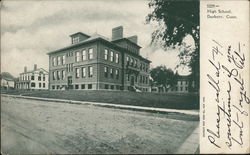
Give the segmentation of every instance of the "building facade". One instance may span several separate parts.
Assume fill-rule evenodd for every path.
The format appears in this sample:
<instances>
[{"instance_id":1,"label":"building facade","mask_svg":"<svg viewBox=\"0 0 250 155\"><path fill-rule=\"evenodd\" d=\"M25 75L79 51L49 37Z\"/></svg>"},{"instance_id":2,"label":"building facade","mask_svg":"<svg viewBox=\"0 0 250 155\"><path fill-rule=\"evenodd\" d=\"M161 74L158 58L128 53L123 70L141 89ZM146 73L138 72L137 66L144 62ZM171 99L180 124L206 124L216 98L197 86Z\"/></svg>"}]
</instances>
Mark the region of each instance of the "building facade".
<instances>
[{"instance_id":1,"label":"building facade","mask_svg":"<svg viewBox=\"0 0 250 155\"><path fill-rule=\"evenodd\" d=\"M50 84L49 88L53 90L69 89L84 90L128 90L132 88L140 89L142 91L149 91L149 67L150 61L140 55L140 47L137 43L137 36L134 36L126 38L123 37L123 27L121 26L112 29L112 40L97 34L90 36L80 32L70 35L71 39L71 45L61 49L54 51L48 53L49 57L49 64Z\"/></svg>"},{"instance_id":2,"label":"building facade","mask_svg":"<svg viewBox=\"0 0 250 155\"><path fill-rule=\"evenodd\" d=\"M194 83L195 85L194 81L190 80L189 77L190 76L179 76L178 79L177 84L169 89L168 92L173 92L182 93L193 92L194 90Z\"/></svg>"},{"instance_id":3,"label":"building facade","mask_svg":"<svg viewBox=\"0 0 250 155\"><path fill-rule=\"evenodd\" d=\"M34 68L34 69L30 71L27 71L27 67L24 67L24 72L20 73L20 74L16 87L18 88L16 89L33 90L44 90L48 89L49 84L48 83L49 79L49 75L47 71L42 68L37 68L37 66L35 63Z\"/></svg>"},{"instance_id":4,"label":"building facade","mask_svg":"<svg viewBox=\"0 0 250 155\"><path fill-rule=\"evenodd\" d=\"M151 91L154 92L165 92L182 93L195 92L194 89L195 85L195 81L188 79L190 78L189 76L185 76L179 75L177 81L177 82L174 86L170 87L172 86L167 86L167 87L166 89L163 85L159 86L155 86L151 88Z\"/></svg>"},{"instance_id":5,"label":"building facade","mask_svg":"<svg viewBox=\"0 0 250 155\"><path fill-rule=\"evenodd\" d=\"M15 83L14 79L5 78L1 78L1 89L8 89L6 90L10 89L14 89L15 87Z\"/></svg>"},{"instance_id":6,"label":"building facade","mask_svg":"<svg viewBox=\"0 0 250 155\"><path fill-rule=\"evenodd\" d=\"M0 73L1 89L2 90L4 90L15 89L16 85L16 78L9 73L7 72L4 72Z\"/></svg>"}]
</instances>

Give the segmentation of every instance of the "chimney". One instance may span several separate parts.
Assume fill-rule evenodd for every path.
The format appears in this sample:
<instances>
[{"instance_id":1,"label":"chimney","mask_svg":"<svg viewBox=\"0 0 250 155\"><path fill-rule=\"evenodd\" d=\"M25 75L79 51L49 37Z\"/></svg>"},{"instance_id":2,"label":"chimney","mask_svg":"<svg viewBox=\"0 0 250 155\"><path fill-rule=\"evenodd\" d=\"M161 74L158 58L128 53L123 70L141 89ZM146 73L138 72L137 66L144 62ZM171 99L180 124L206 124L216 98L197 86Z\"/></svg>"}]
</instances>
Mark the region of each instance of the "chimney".
<instances>
[{"instance_id":1,"label":"chimney","mask_svg":"<svg viewBox=\"0 0 250 155\"><path fill-rule=\"evenodd\" d=\"M128 39L132 42L136 44L137 44L138 39L137 35L133 35L135 36L131 36L126 39Z\"/></svg>"},{"instance_id":2,"label":"chimney","mask_svg":"<svg viewBox=\"0 0 250 155\"><path fill-rule=\"evenodd\" d=\"M34 64L34 70L37 70L37 64Z\"/></svg>"},{"instance_id":3,"label":"chimney","mask_svg":"<svg viewBox=\"0 0 250 155\"><path fill-rule=\"evenodd\" d=\"M116 40L124 38L123 37L123 27L121 26L119 26L112 29L112 41Z\"/></svg>"},{"instance_id":4,"label":"chimney","mask_svg":"<svg viewBox=\"0 0 250 155\"><path fill-rule=\"evenodd\" d=\"M25 65L24 70L25 74L27 71L27 67Z\"/></svg>"}]
</instances>

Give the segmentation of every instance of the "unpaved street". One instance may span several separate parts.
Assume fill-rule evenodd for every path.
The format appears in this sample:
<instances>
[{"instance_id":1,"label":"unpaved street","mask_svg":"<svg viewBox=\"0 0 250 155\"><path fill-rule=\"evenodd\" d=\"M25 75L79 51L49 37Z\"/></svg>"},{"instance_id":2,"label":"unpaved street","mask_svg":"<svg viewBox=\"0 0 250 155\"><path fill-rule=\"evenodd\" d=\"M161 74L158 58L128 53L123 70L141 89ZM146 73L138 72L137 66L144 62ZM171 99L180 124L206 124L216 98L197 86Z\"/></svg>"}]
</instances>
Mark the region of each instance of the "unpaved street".
<instances>
[{"instance_id":1,"label":"unpaved street","mask_svg":"<svg viewBox=\"0 0 250 155\"><path fill-rule=\"evenodd\" d=\"M197 126L198 122L197 118L180 114L160 114L145 112L141 112L101 107L86 105L39 101L37 100L20 99L2 96L1 101L1 151L4 153L14 154L15 153L174 153Z\"/></svg>"}]
</instances>

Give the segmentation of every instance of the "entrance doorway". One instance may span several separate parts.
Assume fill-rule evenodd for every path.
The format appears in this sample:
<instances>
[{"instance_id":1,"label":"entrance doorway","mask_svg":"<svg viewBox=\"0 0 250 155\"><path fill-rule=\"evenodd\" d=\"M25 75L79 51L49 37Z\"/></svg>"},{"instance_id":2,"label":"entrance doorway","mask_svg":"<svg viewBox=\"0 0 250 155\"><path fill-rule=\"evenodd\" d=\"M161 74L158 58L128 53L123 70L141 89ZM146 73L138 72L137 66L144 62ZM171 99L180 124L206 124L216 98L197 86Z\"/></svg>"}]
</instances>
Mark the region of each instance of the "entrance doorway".
<instances>
[{"instance_id":1,"label":"entrance doorway","mask_svg":"<svg viewBox=\"0 0 250 155\"><path fill-rule=\"evenodd\" d=\"M134 80L135 80L134 76L131 76L131 81L130 82L131 86L134 86Z\"/></svg>"},{"instance_id":2,"label":"entrance doorway","mask_svg":"<svg viewBox=\"0 0 250 155\"><path fill-rule=\"evenodd\" d=\"M69 76L68 79L68 89L73 89L72 80L72 76Z\"/></svg>"}]
</instances>

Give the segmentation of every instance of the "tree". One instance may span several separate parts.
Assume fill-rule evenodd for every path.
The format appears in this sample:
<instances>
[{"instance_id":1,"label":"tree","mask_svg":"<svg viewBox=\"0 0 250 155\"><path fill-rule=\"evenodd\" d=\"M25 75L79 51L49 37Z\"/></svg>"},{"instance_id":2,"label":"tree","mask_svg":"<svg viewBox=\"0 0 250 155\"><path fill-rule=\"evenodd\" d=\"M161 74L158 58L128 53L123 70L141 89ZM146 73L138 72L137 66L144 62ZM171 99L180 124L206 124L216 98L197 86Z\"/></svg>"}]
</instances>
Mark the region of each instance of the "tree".
<instances>
[{"instance_id":1,"label":"tree","mask_svg":"<svg viewBox=\"0 0 250 155\"><path fill-rule=\"evenodd\" d=\"M146 19L146 23L154 22L158 23L158 27L153 31L152 36L151 43L161 42L164 48L168 48L170 47L174 48L181 45L185 48L179 52L180 63L179 66L184 65L189 67L191 71L191 77L195 80L197 85L199 82L199 52L200 48L199 43L199 0L184 1L162 0L151 0L148 5L153 11L149 13ZM195 44L194 48L184 45L183 39L189 35L194 39ZM200 86L196 85L197 89ZM189 57L189 59L185 58Z\"/></svg>"},{"instance_id":2,"label":"tree","mask_svg":"<svg viewBox=\"0 0 250 155\"><path fill-rule=\"evenodd\" d=\"M166 90L167 88L167 86L173 86L177 83L177 79L176 75L177 76L173 71L173 70L170 69L165 67L166 66L160 66L153 68L150 72L150 74L153 80L153 82L157 84L157 85L161 85L165 87Z\"/></svg>"}]
</instances>

